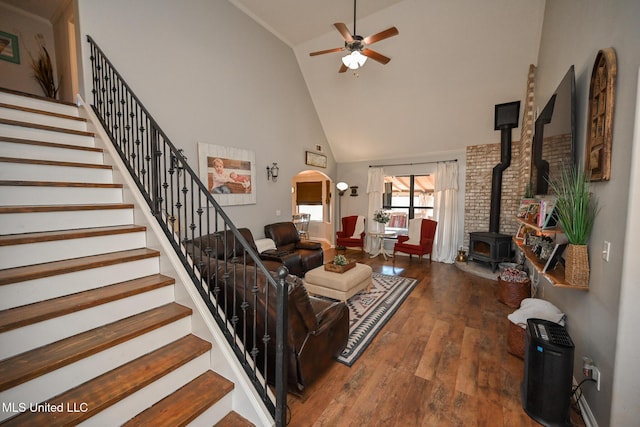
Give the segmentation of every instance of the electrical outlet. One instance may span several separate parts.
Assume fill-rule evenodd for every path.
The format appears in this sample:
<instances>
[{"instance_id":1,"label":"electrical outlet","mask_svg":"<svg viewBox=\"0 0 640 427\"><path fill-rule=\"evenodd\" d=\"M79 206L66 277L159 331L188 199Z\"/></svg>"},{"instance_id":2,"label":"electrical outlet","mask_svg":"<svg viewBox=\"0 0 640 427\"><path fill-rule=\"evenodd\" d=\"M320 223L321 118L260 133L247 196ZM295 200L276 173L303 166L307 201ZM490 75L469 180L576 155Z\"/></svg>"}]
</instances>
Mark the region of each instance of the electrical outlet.
<instances>
[{"instance_id":1,"label":"electrical outlet","mask_svg":"<svg viewBox=\"0 0 640 427\"><path fill-rule=\"evenodd\" d=\"M609 241L604 241L603 245L602 256L603 260L604 260L607 262L609 262L610 252L610 245L611 245Z\"/></svg>"},{"instance_id":2,"label":"electrical outlet","mask_svg":"<svg viewBox=\"0 0 640 427\"><path fill-rule=\"evenodd\" d=\"M275 211L276 217L282 216L281 215L281 210L277 210Z\"/></svg>"},{"instance_id":3,"label":"electrical outlet","mask_svg":"<svg viewBox=\"0 0 640 427\"><path fill-rule=\"evenodd\" d=\"M599 370L600 369L595 366L593 366L593 379L596 381L597 391L600 391L601 379L601 374Z\"/></svg>"}]
</instances>

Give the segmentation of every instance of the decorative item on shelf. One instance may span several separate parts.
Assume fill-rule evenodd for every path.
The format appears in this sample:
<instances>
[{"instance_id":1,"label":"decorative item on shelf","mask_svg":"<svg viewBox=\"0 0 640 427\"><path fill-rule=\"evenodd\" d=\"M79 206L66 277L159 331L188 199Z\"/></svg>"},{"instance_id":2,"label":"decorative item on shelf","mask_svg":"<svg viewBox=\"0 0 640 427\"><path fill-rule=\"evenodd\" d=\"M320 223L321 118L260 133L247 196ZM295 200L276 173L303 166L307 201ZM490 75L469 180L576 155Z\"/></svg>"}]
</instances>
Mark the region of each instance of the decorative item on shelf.
<instances>
[{"instance_id":1,"label":"decorative item on shelf","mask_svg":"<svg viewBox=\"0 0 640 427\"><path fill-rule=\"evenodd\" d=\"M355 267L356 261L354 260L349 260L343 255L335 255L333 262L324 265L324 269L327 271L339 273L343 273Z\"/></svg>"},{"instance_id":2,"label":"decorative item on shelf","mask_svg":"<svg viewBox=\"0 0 640 427\"><path fill-rule=\"evenodd\" d=\"M376 226L376 232L383 233L385 232L386 224L390 221L391 217L391 213L382 209L379 209L375 211L373 216L374 226Z\"/></svg>"},{"instance_id":3,"label":"decorative item on shelf","mask_svg":"<svg viewBox=\"0 0 640 427\"><path fill-rule=\"evenodd\" d=\"M267 171L267 181L271 180L276 183L279 173L279 167L277 166L277 162L273 162L271 167L268 166L266 167Z\"/></svg>"},{"instance_id":4,"label":"decorative item on shelf","mask_svg":"<svg viewBox=\"0 0 640 427\"><path fill-rule=\"evenodd\" d=\"M458 251L458 254L456 260L458 262L467 262L468 258L465 250L461 247Z\"/></svg>"},{"instance_id":5,"label":"decorative item on shelf","mask_svg":"<svg viewBox=\"0 0 640 427\"><path fill-rule=\"evenodd\" d=\"M559 221L569 243L565 260L565 281L570 284L583 287L587 287L589 283L589 266L587 244L599 209L597 200L590 187L590 179L583 166L572 166L564 168L559 180L550 182L551 186L557 197L556 206Z\"/></svg>"}]
</instances>

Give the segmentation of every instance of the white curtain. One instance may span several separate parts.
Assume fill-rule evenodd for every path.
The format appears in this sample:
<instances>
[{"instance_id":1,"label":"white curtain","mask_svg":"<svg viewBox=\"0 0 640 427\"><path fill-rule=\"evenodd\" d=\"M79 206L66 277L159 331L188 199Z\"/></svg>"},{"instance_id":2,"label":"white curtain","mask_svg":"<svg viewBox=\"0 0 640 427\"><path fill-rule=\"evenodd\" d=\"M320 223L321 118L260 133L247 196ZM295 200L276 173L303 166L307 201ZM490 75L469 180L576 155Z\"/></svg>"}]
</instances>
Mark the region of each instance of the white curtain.
<instances>
[{"instance_id":1,"label":"white curtain","mask_svg":"<svg viewBox=\"0 0 640 427\"><path fill-rule=\"evenodd\" d=\"M434 182L434 218L438 223L436 231L435 245L433 250L434 254L433 260L450 264L454 263L457 253L457 249L456 245L458 234L458 166L457 162L443 162L437 164L436 172Z\"/></svg>"},{"instance_id":2,"label":"white curtain","mask_svg":"<svg viewBox=\"0 0 640 427\"><path fill-rule=\"evenodd\" d=\"M368 195L368 200L367 229L367 233L365 250L370 253L374 252L376 249L376 242L372 239L368 237L368 232L373 228L373 215L375 211L382 208L382 196L384 192L384 170L381 166L376 168L369 168L367 188L366 191Z\"/></svg>"}]
</instances>

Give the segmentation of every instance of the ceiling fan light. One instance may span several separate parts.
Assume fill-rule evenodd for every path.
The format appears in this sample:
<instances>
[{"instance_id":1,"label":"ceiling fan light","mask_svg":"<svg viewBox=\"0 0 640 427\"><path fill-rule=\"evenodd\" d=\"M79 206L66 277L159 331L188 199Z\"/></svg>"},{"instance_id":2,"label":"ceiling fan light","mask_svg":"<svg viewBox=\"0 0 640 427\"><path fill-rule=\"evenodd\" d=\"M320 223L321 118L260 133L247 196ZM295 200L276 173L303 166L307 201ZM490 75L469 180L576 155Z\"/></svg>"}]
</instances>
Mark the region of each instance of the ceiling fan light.
<instances>
[{"instance_id":1,"label":"ceiling fan light","mask_svg":"<svg viewBox=\"0 0 640 427\"><path fill-rule=\"evenodd\" d=\"M347 55L342 58L343 64L349 68L354 70L364 65L367 59L367 57L363 55L358 51L354 51Z\"/></svg>"}]
</instances>

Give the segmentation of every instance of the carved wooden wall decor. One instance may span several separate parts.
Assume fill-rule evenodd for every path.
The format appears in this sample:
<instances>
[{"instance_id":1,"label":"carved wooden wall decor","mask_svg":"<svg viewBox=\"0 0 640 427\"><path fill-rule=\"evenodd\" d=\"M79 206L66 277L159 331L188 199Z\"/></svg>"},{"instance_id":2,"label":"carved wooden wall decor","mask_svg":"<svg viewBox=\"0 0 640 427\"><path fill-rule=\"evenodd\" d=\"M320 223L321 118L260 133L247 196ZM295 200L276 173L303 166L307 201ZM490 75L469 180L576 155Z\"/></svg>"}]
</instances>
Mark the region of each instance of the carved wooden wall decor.
<instances>
[{"instance_id":1,"label":"carved wooden wall decor","mask_svg":"<svg viewBox=\"0 0 640 427\"><path fill-rule=\"evenodd\" d=\"M610 171L614 106L615 87L617 70L617 62L615 50L611 47L599 51L596 58L590 81L589 100L589 107L585 153L586 169L587 173L591 173L591 181L610 180Z\"/></svg>"}]
</instances>

